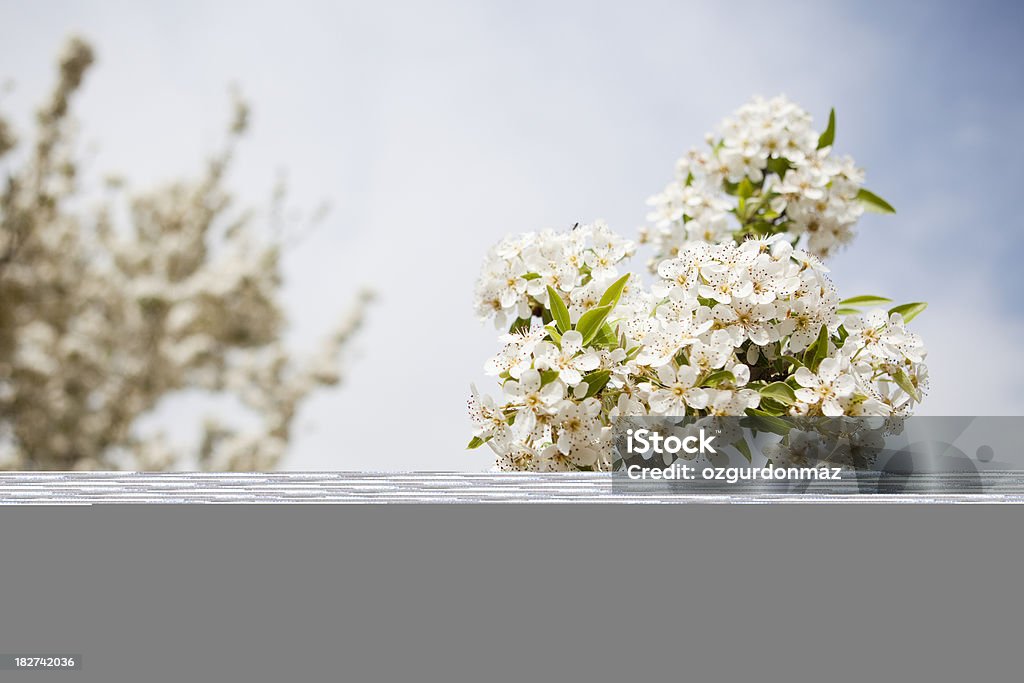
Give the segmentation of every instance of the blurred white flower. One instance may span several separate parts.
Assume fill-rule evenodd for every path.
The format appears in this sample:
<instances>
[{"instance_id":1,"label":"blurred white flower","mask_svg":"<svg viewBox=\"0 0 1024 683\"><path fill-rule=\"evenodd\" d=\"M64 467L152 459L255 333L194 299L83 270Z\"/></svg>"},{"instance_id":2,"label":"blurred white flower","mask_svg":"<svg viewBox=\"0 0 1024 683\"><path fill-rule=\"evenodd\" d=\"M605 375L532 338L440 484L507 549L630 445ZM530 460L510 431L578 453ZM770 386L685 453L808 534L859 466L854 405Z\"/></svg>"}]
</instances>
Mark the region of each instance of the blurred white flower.
<instances>
[{"instance_id":1,"label":"blurred white flower","mask_svg":"<svg viewBox=\"0 0 1024 683\"><path fill-rule=\"evenodd\" d=\"M8 179L0 200L0 469L161 469L262 470L274 468L284 455L299 406L315 389L340 382L339 355L361 324L368 295L358 296L353 310L311 358L296 358L283 348L284 315L279 302L281 241L263 236L248 212L236 212L224 184L235 146L244 130L246 106L238 101L226 148L214 156L198 178L179 180L149 192L128 197L115 187L107 203L94 210L83 202L76 181L82 170L75 155L70 107L93 58L90 46L74 38L60 59L58 86L39 112L36 138L29 154L10 161ZM146 433L139 425L167 398L188 390L233 397L252 418L253 426L228 426L210 417L193 452L170 445L160 433Z\"/></svg>"}]
</instances>

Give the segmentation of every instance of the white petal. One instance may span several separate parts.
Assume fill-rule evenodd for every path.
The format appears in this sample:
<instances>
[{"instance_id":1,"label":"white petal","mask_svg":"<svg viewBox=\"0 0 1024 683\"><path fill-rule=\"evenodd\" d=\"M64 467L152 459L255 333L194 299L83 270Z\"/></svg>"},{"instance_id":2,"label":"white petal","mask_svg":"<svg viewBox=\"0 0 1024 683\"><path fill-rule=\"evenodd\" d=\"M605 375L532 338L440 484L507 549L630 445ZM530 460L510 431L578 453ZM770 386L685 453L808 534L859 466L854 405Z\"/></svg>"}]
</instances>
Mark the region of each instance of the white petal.
<instances>
[{"instance_id":1,"label":"white petal","mask_svg":"<svg viewBox=\"0 0 1024 683\"><path fill-rule=\"evenodd\" d=\"M578 466L584 467L592 465L597 461L597 451L590 447L583 447L575 449L567 455L571 461Z\"/></svg>"},{"instance_id":2,"label":"white petal","mask_svg":"<svg viewBox=\"0 0 1024 683\"><path fill-rule=\"evenodd\" d=\"M672 400L674 395L670 392L666 390L657 390L649 397L649 404L652 410L660 414L664 414L668 409Z\"/></svg>"},{"instance_id":3,"label":"white petal","mask_svg":"<svg viewBox=\"0 0 1024 683\"><path fill-rule=\"evenodd\" d=\"M550 342L545 341L538 343L534 350L534 357L546 364L551 362L552 359L557 358L558 354L557 348Z\"/></svg>"},{"instance_id":4,"label":"white petal","mask_svg":"<svg viewBox=\"0 0 1024 683\"><path fill-rule=\"evenodd\" d=\"M687 404L696 409L703 409L707 407L709 400L709 396L707 390L696 388L685 391L685 397Z\"/></svg>"},{"instance_id":5,"label":"white petal","mask_svg":"<svg viewBox=\"0 0 1024 683\"><path fill-rule=\"evenodd\" d=\"M520 383L515 381L509 381L504 383L503 388L505 394L511 399L515 400L523 397L524 393L523 389Z\"/></svg>"},{"instance_id":6,"label":"white petal","mask_svg":"<svg viewBox=\"0 0 1024 683\"><path fill-rule=\"evenodd\" d=\"M579 371L571 367L562 370L559 377L570 386L575 386L582 380L582 376Z\"/></svg>"},{"instance_id":7,"label":"white petal","mask_svg":"<svg viewBox=\"0 0 1024 683\"><path fill-rule=\"evenodd\" d=\"M596 369L600 364L600 356L594 351L588 351L574 360L575 367L582 371L590 371Z\"/></svg>"},{"instance_id":8,"label":"white petal","mask_svg":"<svg viewBox=\"0 0 1024 683\"><path fill-rule=\"evenodd\" d=\"M798 400L810 404L815 404L819 399L818 394L811 389L799 389L795 391L795 395Z\"/></svg>"},{"instance_id":9,"label":"white petal","mask_svg":"<svg viewBox=\"0 0 1024 683\"><path fill-rule=\"evenodd\" d=\"M568 454L572 445L570 436L566 431L562 431L559 436L557 443L558 450L563 454Z\"/></svg>"},{"instance_id":10,"label":"white petal","mask_svg":"<svg viewBox=\"0 0 1024 683\"><path fill-rule=\"evenodd\" d=\"M569 330L562 335L561 342L562 351L569 355L573 355L579 351L582 347L583 338L580 332L573 330Z\"/></svg>"},{"instance_id":11,"label":"white petal","mask_svg":"<svg viewBox=\"0 0 1024 683\"><path fill-rule=\"evenodd\" d=\"M837 401L833 398L828 398L822 404L822 412L827 416L834 417L843 415L843 410Z\"/></svg>"},{"instance_id":12,"label":"white petal","mask_svg":"<svg viewBox=\"0 0 1024 683\"><path fill-rule=\"evenodd\" d=\"M698 374L698 370L693 366L689 365L685 365L680 367L676 374L679 383L689 387L694 385L696 382Z\"/></svg>"},{"instance_id":13,"label":"white petal","mask_svg":"<svg viewBox=\"0 0 1024 683\"><path fill-rule=\"evenodd\" d=\"M514 427L517 434L525 436L531 433L534 429L536 425L536 415L530 410L525 408L517 412L514 423Z\"/></svg>"},{"instance_id":14,"label":"white petal","mask_svg":"<svg viewBox=\"0 0 1024 683\"><path fill-rule=\"evenodd\" d=\"M801 367L796 372L794 376L798 384L804 387L814 388L820 385L818 378L808 369L805 367Z\"/></svg>"},{"instance_id":15,"label":"white petal","mask_svg":"<svg viewBox=\"0 0 1024 683\"><path fill-rule=\"evenodd\" d=\"M833 358L824 358L821 362L818 368L818 375L824 382L831 383L838 377L841 367L839 359Z\"/></svg>"},{"instance_id":16,"label":"white petal","mask_svg":"<svg viewBox=\"0 0 1024 683\"><path fill-rule=\"evenodd\" d=\"M577 399L581 400L586 397L587 392L589 389L589 385L585 382L581 382L574 387L573 392L573 396Z\"/></svg>"},{"instance_id":17,"label":"white petal","mask_svg":"<svg viewBox=\"0 0 1024 683\"><path fill-rule=\"evenodd\" d=\"M530 369L522 371L519 384L521 385L523 392L530 393L537 391L541 385L541 377L539 372L535 369Z\"/></svg>"},{"instance_id":18,"label":"white petal","mask_svg":"<svg viewBox=\"0 0 1024 683\"><path fill-rule=\"evenodd\" d=\"M563 383L557 379L541 388L539 393L544 403L550 405L561 399L563 395Z\"/></svg>"},{"instance_id":19,"label":"white petal","mask_svg":"<svg viewBox=\"0 0 1024 683\"><path fill-rule=\"evenodd\" d=\"M751 341L758 346L766 346L769 342L770 338L766 328L760 327L756 327L747 331Z\"/></svg>"},{"instance_id":20,"label":"white petal","mask_svg":"<svg viewBox=\"0 0 1024 683\"><path fill-rule=\"evenodd\" d=\"M844 374L837 379L833 384L833 388L838 395L845 397L853 393L855 386L855 381L853 377Z\"/></svg>"}]
</instances>

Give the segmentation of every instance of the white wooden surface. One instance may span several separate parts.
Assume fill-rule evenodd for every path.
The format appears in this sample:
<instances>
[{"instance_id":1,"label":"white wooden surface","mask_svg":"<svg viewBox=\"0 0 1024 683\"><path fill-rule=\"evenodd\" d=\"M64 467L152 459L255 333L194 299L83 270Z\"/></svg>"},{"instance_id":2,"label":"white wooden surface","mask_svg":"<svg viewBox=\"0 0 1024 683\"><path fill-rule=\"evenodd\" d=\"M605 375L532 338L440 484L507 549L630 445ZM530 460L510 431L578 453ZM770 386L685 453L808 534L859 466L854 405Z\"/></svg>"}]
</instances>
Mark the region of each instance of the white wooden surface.
<instances>
[{"instance_id":1,"label":"white wooden surface","mask_svg":"<svg viewBox=\"0 0 1024 683\"><path fill-rule=\"evenodd\" d=\"M1024 484L1018 472L1005 479L989 479L984 487L960 488L946 481L917 488L918 493L859 493L855 482L794 495L774 492L711 491L707 492L673 491L663 485L644 490L613 484L609 474L386 473L331 472L327 473L212 474L170 473L0 473L0 504L197 503L279 504L324 503L608 503L631 504L716 502L907 503L948 502L986 503L999 502L1024 502Z\"/></svg>"}]
</instances>

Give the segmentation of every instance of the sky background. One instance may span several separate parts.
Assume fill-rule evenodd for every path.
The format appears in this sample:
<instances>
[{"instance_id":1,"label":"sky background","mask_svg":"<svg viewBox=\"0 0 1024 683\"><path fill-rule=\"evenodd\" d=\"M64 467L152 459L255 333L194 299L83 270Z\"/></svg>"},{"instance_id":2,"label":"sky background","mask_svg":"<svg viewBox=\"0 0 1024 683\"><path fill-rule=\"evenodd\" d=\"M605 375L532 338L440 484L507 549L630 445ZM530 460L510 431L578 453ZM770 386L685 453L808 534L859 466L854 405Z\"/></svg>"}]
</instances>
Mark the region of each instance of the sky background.
<instances>
[{"instance_id":1,"label":"sky background","mask_svg":"<svg viewBox=\"0 0 1024 683\"><path fill-rule=\"evenodd\" d=\"M1024 333L1021 128L1024 124L1024 7L1020 3L554 2L313 3L307 2L2 2L0 6L0 79L16 82L0 106L26 132L30 113L54 82L54 60L66 36L77 32L94 43L99 60L75 106L91 171L124 173L139 189L196 169L219 142L229 113L228 85L238 84L253 108L252 127L231 177L231 187L250 203L265 204L280 171L286 170L293 205L311 209L327 199L334 208L328 219L287 253L284 298L291 322L289 337L297 351L309 350L336 323L359 286L369 286L379 294L364 332L348 355L344 385L313 397L302 413L286 469L481 470L490 466L486 451L464 451L470 429L464 408L470 382L494 390L481 365L499 348L494 328L474 319L471 294L482 256L504 234L601 219L630 237L645 220L645 199L671 180L675 160L750 96L785 94L810 111L821 128L831 106L837 109L836 151L851 154L867 172L866 185L896 206L897 216L865 215L854 243L829 263L841 295L884 294L900 302L928 300L931 308L912 324L929 346L931 390L919 414L1024 415L1024 370L1019 349ZM162 415L184 436L199 420L197 404L185 399L163 405ZM649 253L642 250L632 269L641 271Z\"/></svg>"}]
</instances>

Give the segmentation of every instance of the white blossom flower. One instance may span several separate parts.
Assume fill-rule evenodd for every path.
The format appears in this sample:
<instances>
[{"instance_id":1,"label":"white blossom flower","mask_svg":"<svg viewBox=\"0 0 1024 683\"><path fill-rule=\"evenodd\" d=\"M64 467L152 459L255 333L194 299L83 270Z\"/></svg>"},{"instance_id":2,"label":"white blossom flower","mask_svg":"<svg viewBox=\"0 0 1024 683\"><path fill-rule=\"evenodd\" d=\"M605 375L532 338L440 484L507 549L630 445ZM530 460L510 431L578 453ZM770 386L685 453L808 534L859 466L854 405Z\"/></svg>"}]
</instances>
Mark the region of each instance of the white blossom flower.
<instances>
[{"instance_id":1,"label":"white blossom flower","mask_svg":"<svg viewBox=\"0 0 1024 683\"><path fill-rule=\"evenodd\" d=\"M471 397L468 404L470 418L474 425L473 436L483 441L494 439L500 444L506 440L511 433L511 429L507 419L492 397L486 394L480 395L473 385L471 392Z\"/></svg>"},{"instance_id":2,"label":"white blossom flower","mask_svg":"<svg viewBox=\"0 0 1024 683\"><path fill-rule=\"evenodd\" d=\"M582 336L577 330L571 330L562 335L560 347L548 342L543 342L538 345L535 351L538 367L553 370L559 373L559 378L571 387L581 383L583 374L597 368L601 362L597 353L591 349L583 351Z\"/></svg>"},{"instance_id":3,"label":"white blossom flower","mask_svg":"<svg viewBox=\"0 0 1024 683\"><path fill-rule=\"evenodd\" d=\"M661 366L668 362L682 349L698 343L702 334L712 327L713 321L707 316L696 315L692 317L671 320L655 319L654 327L643 339L643 344L637 359L640 364L656 367Z\"/></svg>"},{"instance_id":4,"label":"white blossom flower","mask_svg":"<svg viewBox=\"0 0 1024 683\"><path fill-rule=\"evenodd\" d=\"M663 415L685 415L688 406L698 409L706 407L708 400L707 391L695 387L698 376L696 368L686 365L681 366L676 370L670 363L658 368L657 373L658 380L662 386L657 388L651 388L648 401L650 405L652 413Z\"/></svg>"},{"instance_id":5,"label":"white blossom flower","mask_svg":"<svg viewBox=\"0 0 1024 683\"><path fill-rule=\"evenodd\" d=\"M689 362L702 374L706 374L711 371L723 368L734 351L732 340L728 332L724 330L717 330L712 333L710 338L707 342L700 340L696 341L690 348L689 355Z\"/></svg>"},{"instance_id":6,"label":"white blossom flower","mask_svg":"<svg viewBox=\"0 0 1024 683\"><path fill-rule=\"evenodd\" d=\"M809 405L815 405L820 404L822 413L827 416L838 416L844 414L839 400L848 397L854 392L855 382L852 376L843 372L841 362L834 358L825 358L820 364L817 373L813 373L805 367L799 368L795 374L795 380L802 388L795 391L797 399Z\"/></svg>"},{"instance_id":7,"label":"white blossom flower","mask_svg":"<svg viewBox=\"0 0 1024 683\"><path fill-rule=\"evenodd\" d=\"M756 408L760 402L760 396L757 391L749 389L732 390L724 389L708 390L708 409L710 415L722 417L744 415L747 408Z\"/></svg>"},{"instance_id":8,"label":"white blossom flower","mask_svg":"<svg viewBox=\"0 0 1024 683\"><path fill-rule=\"evenodd\" d=\"M774 305L770 303L755 303L754 298L744 299L734 300L731 305L719 304L713 310L716 322L729 332L733 339L734 346L739 346L748 339L758 346L765 346L778 336L775 326L771 322L776 316L776 310Z\"/></svg>"},{"instance_id":9,"label":"white blossom flower","mask_svg":"<svg viewBox=\"0 0 1024 683\"><path fill-rule=\"evenodd\" d=\"M512 405L519 406L516 420L525 419L527 426L531 421L535 421L537 414L551 413L564 396L564 384L557 379L542 385L541 373L535 369L524 370L518 381L512 380L506 382L503 388L505 393ZM532 431L532 426L524 427Z\"/></svg>"},{"instance_id":10,"label":"white blossom flower","mask_svg":"<svg viewBox=\"0 0 1024 683\"><path fill-rule=\"evenodd\" d=\"M601 438L601 425L598 419L600 404L596 399L588 399L580 403L564 401L555 419L559 435L556 445L557 453L563 456L576 466L592 466L599 457L597 446Z\"/></svg>"}]
</instances>

